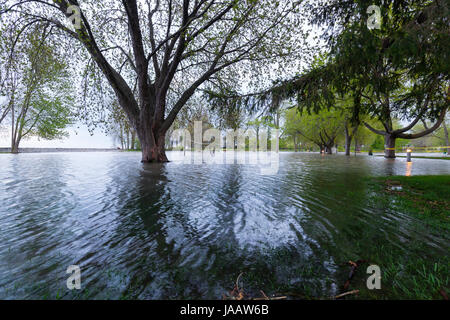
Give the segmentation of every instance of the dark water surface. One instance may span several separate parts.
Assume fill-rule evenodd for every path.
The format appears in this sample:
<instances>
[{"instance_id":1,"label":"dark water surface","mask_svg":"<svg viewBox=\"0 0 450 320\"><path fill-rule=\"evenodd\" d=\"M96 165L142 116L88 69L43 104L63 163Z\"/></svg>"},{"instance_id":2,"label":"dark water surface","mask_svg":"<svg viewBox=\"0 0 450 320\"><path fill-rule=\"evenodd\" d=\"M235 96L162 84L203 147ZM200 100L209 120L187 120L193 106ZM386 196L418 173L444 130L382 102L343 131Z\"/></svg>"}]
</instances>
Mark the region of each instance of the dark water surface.
<instances>
[{"instance_id":1,"label":"dark water surface","mask_svg":"<svg viewBox=\"0 0 450 320\"><path fill-rule=\"evenodd\" d=\"M363 256L365 250L383 250L380 243L395 247L413 258L415 253L410 252L411 243L419 242L424 246L423 256L431 258L449 254L448 235L430 233L427 228L418 228L415 219L404 213L374 205L364 180L366 176L437 174L450 174L450 161L418 159L409 168L403 158L393 161L371 157L322 156L314 154L281 153L279 174L264 176L259 174L259 169L248 165L198 165L181 163L181 153L168 153L173 162L162 165L141 165L139 153L56 153L43 154L0 155L0 298L98 298L135 298L150 299L197 298L220 299L223 293L232 289L234 281L241 271L260 287L269 291L278 284L310 290L311 295L326 296L335 294L346 275L341 263ZM75 293L66 288L68 265L80 265L82 272L82 290Z\"/></svg>"}]
</instances>

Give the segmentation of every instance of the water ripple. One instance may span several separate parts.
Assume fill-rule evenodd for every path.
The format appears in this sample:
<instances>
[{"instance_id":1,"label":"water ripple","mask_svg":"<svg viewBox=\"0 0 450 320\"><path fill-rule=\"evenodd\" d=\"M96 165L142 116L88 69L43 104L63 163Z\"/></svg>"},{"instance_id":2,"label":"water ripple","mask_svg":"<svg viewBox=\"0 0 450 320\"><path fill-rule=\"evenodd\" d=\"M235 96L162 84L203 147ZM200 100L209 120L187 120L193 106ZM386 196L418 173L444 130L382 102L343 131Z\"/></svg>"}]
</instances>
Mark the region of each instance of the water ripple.
<instances>
[{"instance_id":1,"label":"water ripple","mask_svg":"<svg viewBox=\"0 0 450 320\"><path fill-rule=\"evenodd\" d=\"M218 298L230 282L243 269L267 268L277 280L292 284L313 283L321 290L333 291L336 285L324 283L325 278L335 279L339 263L360 255L353 243L370 248L373 241L384 241L408 253L411 242L422 242L430 255L445 254L449 249L447 236L431 234L419 227L409 215L391 210L382 210L368 203L370 192L362 181L363 176L376 175L406 174L406 164L401 161L390 162L380 158L358 157L325 157L309 154L282 153L278 175L261 176L257 167L242 165L185 164L182 153L170 153L171 163L163 165L140 165L138 153L119 153L65 154L46 154L0 155L0 298L36 298L75 297L65 287L67 265L81 265L83 286L90 289L75 298L183 298L187 297ZM419 160L414 162L413 174L450 174L450 162ZM305 271L310 265L316 266L313 278Z\"/></svg>"}]
</instances>

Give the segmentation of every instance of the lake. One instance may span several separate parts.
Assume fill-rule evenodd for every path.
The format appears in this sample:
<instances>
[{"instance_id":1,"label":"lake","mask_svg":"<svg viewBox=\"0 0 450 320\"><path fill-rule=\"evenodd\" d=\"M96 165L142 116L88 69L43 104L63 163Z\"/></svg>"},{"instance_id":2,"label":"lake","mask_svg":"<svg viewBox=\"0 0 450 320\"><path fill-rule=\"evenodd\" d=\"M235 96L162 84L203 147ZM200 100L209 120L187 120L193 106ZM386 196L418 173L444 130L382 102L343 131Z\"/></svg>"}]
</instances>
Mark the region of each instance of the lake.
<instances>
[{"instance_id":1,"label":"lake","mask_svg":"<svg viewBox=\"0 0 450 320\"><path fill-rule=\"evenodd\" d=\"M449 254L449 235L432 231L414 218L374 199L366 176L450 174L450 161L417 159L409 167L404 159L389 160L379 157L334 155L330 156L308 153L280 153L279 171L273 175L261 175L257 166L229 164L207 164L199 165L184 163L182 152L168 152L170 164L140 164L140 153L112 152L107 153L49 153L12 155L0 153L0 299L128 299L221 299L223 294L231 290L240 272L245 290L254 291L263 290L269 294L282 294L286 288L313 296L324 297L338 293L349 272L347 261L380 255L378 265L393 265L381 254L387 250L393 250L403 257L419 257L432 261ZM70 291L66 288L67 267L71 265L80 265L82 290ZM387 291L386 296L395 295Z\"/></svg>"}]
</instances>

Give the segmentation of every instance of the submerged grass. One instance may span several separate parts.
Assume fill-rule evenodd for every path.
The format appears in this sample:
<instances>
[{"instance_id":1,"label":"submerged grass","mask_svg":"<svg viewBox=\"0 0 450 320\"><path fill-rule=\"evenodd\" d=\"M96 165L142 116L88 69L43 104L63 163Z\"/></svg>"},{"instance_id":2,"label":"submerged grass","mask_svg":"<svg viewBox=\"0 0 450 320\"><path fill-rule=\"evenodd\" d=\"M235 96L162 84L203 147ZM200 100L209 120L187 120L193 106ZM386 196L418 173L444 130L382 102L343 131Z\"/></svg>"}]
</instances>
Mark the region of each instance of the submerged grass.
<instances>
[{"instance_id":1,"label":"submerged grass","mask_svg":"<svg viewBox=\"0 0 450 320\"><path fill-rule=\"evenodd\" d=\"M425 228L430 235L437 235L448 237L450 228L450 175L438 175L434 176L397 176L370 178L366 179L372 193L372 200L380 208L396 211L408 215L413 218L411 222L419 228ZM392 244L386 243L380 243L378 248L368 255L369 261L383 261L383 283L388 285L388 297L398 299L444 299L449 293L450 258L448 254L444 253L438 258L429 256L425 244L418 241L411 241L409 245L409 254L404 253ZM376 291L365 290L366 298L379 298Z\"/></svg>"},{"instance_id":2,"label":"submerged grass","mask_svg":"<svg viewBox=\"0 0 450 320\"><path fill-rule=\"evenodd\" d=\"M107 269L99 272L113 283L70 294L61 286L61 292L48 289L33 288L33 292L43 292L42 299L87 299L100 296L106 299L141 299L146 297L145 290L160 279L153 274L166 274L177 285L164 289L165 295L161 298L172 299L200 299L205 297L221 299L221 295L232 290L238 276L242 273L240 286L248 297L261 297L261 290L270 297L286 296L290 299L327 299L347 291L359 290L358 295L348 295L343 299L442 299L449 294L450 258L448 253L429 253L430 246L419 239L408 239L408 250L403 249L394 241L388 241L382 231L375 228L367 228L356 223L334 237L344 237L346 241L341 238L319 244L311 243L311 254L306 256L304 252L293 247L269 248L262 249L258 252L250 251L240 255L235 254L241 250L230 243L225 243L219 247L209 249L217 253L214 267L221 272L211 274L210 280L202 287L198 287L199 271L186 265L181 266L174 262L154 261L148 257L143 258L136 267L136 274L123 274L121 270ZM365 180L366 189L362 192L348 191L348 197L354 199L362 194L367 195L369 202L366 204L375 210L398 212L412 217L409 228L425 228L430 235L437 234L450 240L450 198L450 175L444 176L415 176L411 177L397 176L369 178ZM368 290L366 284L368 276L366 272L367 266L373 264L379 265L382 273L382 290ZM368 261L358 268L348 288L344 290L343 286L346 281L350 270L348 260L356 261L360 259ZM222 292L208 290L215 287L224 288ZM329 257L339 257L343 261L335 261ZM325 249L319 251L319 245Z\"/></svg>"},{"instance_id":3,"label":"submerged grass","mask_svg":"<svg viewBox=\"0 0 450 320\"><path fill-rule=\"evenodd\" d=\"M416 218L420 219L430 226L442 228L448 230L450 229L450 175L438 175L436 176L413 176L409 177L403 176L395 176L378 178L374 178L369 182L380 200L392 204L395 210L409 214Z\"/></svg>"},{"instance_id":4,"label":"submerged grass","mask_svg":"<svg viewBox=\"0 0 450 320\"><path fill-rule=\"evenodd\" d=\"M381 230L366 230L359 237L352 237L352 249L348 252L354 252L347 257L355 262L359 259L368 261L359 267L351 281L348 289L344 290L343 285L348 278L350 267L343 261L335 261L339 264L334 275L328 273L321 267L325 257L317 257L317 262L311 261L302 265L298 263L299 257L292 257L289 252L280 251L268 253L265 259L257 259L266 262L246 271L243 278L247 283L247 290L258 293L258 288L271 295L286 295L294 299L330 299L330 292L333 285L338 293L355 290L360 290L357 295L353 294L345 297L345 299L445 299L449 295L450 257L445 251L441 255L430 253L428 245L419 239L408 239L408 251L404 250L394 242L390 242L380 235ZM448 237L450 226L450 174L439 176L398 176L367 178L366 182L369 201L368 205L376 210L396 212L408 215L412 218L409 227L413 229L426 229L426 233ZM380 265L382 275L382 290L368 290L366 283L367 279L366 268L372 264ZM277 271L284 266L295 266L297 263L297 268L290 268L288 272L282 273L289 276L283 280L276 276ZM368 246L366 241L371 241L372 245ZM333 250L330 243L330 255Z\"/></svg>"}]
</instances>

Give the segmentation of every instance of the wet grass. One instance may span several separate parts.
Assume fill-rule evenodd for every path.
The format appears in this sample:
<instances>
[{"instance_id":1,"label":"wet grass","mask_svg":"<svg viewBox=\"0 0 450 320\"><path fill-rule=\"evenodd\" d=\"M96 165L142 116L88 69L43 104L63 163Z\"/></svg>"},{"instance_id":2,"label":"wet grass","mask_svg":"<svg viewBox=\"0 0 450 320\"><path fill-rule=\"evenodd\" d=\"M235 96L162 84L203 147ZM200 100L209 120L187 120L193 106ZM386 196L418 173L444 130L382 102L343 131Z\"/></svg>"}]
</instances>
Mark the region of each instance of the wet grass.
<instances>
[{"instance_id":1,"label":"wet grass","mask_svg":"<svg viewBox=\"0 0 450 320\"><path fill-rule=\"evenodd\" d=\"M450 175L438 175L436 176L413 176L409 177L401 176L393 176L373 179L372 186L382 200L389 202L394 204L396 210L409 214L424 221L428 225L449 230L450 228Z\"/></svg>"},{"instance_id":2,"label":"wet grass","mask_svg":"<svg viewBox=\"0 0 450 320\"><path fill-rule=\"evenodd\" d=\"M445 157L440 157L424 156L412 156L412 159L416 158L421 159L426 159L443 160L450 160L450 157L446 156L448 157L443 156ZM396 156L399 158L406 158L406 156Z\"/></svg>"},{"instance_id":3,"label":"wet grass","mask_svg":"<svg viewBox=\"0 0 450 320\"><path fill-rule=\"evenodd\" d=\"M111 285L101 285L97 288L91 287L80 292L67 293L62 280L60 291L38 288L33 288L33 292L40 292L42 299L89 299L93 297L109 299L141 299L146 297L143 293L150 283L160 280L149 275L149 271L159 270L173 280L176 286L163 289L165 299L201 299L206 297L220 299L221 295L231 291L239 274L243 273L240 283L248 298L261 298L261 290L270 297L286 296L290 299L330 299L332 295L359 289L359 295L348 295L343 299L401 299L440 300L449 295L450 259L448 253L429 253L430 246L419 239L408 239L407 250L400 248L397 243L388 241L382 231L377 228L356 228L357 224L352 224L350 228L335 236L335 241L320 244L325 250L319 250L319 245L311 244L312 251L309 256L305 256L304 252L294 247L266 248L258 252L250 251L240 255L235 254L243 250L229 244L210 249L217 253L214 267L218 272L212 272L208 282L199 287L201 277L198 270L185 266L176 266L171 263L166 264L144 258L135 269L143 271L125 275L121 270L108 269L98 272L106 278L113 280ZM450 175L444 176L417 176L409 177L399 176L366 178L367 189L363 192L348 192L352 199L369 193L367 205L377 211L397 211L412 217L409 229L425 229L431 235L435 234L450 240L449 228L450 202ZM366 285L367 276L366 269L371 263L381 267L382 286L381 290L369 290ZM343 286L348 277L350 269L347 261L368 260L358 268L348 288L344 290ZM330 271L328 262L334 267ZM12 289L20 290L20 286L16 286ZM208 291L215 287L218 291Z\"/></svg>"},{"instance_id":4,"label":"wet grass","mask_svg":"<svg viewBox=\"0 0 450 320\"><path fill-rule=\"evenodd\" d=\"M366 245L363 246L364 256L369 261L360 267L352 280L348 290L360 290L359 295L347 297L347 299L382 299L409 300L407 299L422 300L443 300L442 291L445 295L449 294L449 271L450 260L448 256L443 255L439 258L427 255L426 247L420 242L410 242L408 253L389 243L379 243L375 245L368 251ZM367 266L373 264L380 266L381 270L381 290L369 290L366 285L366 281L369 275L365 273ZM357 249L359 244L355 244Z\"/></svg>"},{"instance_id":5,"label":"wet grass","mask_svg":"<svg viewBox=\"0 0 450 320\"><path fill-rule=\"evenodd\" d=\"M408 239L408 250L401 249L395 242L388 242L380 230L366 229L359 237L353 237L347 260L367 260L356 271L348 288L344 290L343 285L348 278L350 267L345 261L336 261L337 267L335 274L329 274L322 266L323 260L327 258L317 256L317 262L298 263L299 257L292 256L292 252L282 250L268 253L265 259L258 259L259 265L245 271L243 278L246 282L248 291L256 296L259 288L269 295L286 295L292 299L330 299L331 287L335 286L337 293L359 290L359 294L347 296L343 299L395 299L442 300L450 294L450 256L443 252L441 255L429 252L429 245L418 239ZM409 228L426 230L430 235L449 236L450 222L450 174L439 176L415 176L411 177L399 176L367 178L367 191L370 195L368 205L381 212L386 210L408 215L412 218ZM374 264L380 266L382 274L382 290L368 290L366 283L369 276L366 272L368 266ZM291 266L282 272L283 278L275 276L283 266ZM330 244L329 253L333 255L333 245ZM368 240L373 245L368 245Z\"/></svg>"},{"instance_id":6,"label":"wet grass","mask_svg":"<svg viewBox=\"0 0 450 320\"><path fill-rule=\"evenodd\" d=\"M434 261L431 257L419 256L425 252L420 243L412 244L414 253L406 253L390 244L376 245L368 253L366 244L362 245L360 254L368 260L357 269L347 289L343 287L347 279L350 269L349 265L343 263L339 265L335 275L331 275L316 267L321 264L311 264L296 268L291 268L290 272L281 279L277 274L277 266L291 262L287 259L280 260L276 257L267 257L266 266L259 266L245 271L242 277L242 281L247 297L261 297L260 290L264 291L270 297L285 296L289 299L324 300L333 299L332 296L359 289L358 295L349 295L343 299L372 300L442 300L444 296L449 294L449 270L450 260L446 255ZM367 267L372 264L379 265L381 269L381 290L368 290L366 282L370 275L366 273ZM231 289L235 279L230 278L229 287ZM331 286L336 288L335 293L331 293ZM358 244L355 244L355 250L358 250Z\"/></svg>"},{"instance_id":7,"label":"wet grass","mask_svg":"<svg viewBox=\"0 0 450 320\"><path fill-rule=\"evenodd\" d=\"M409 249L408 253L403 252L392 244L380 242L372 252L367 252L367 258L371 261L382 261L383 281L385 294L383 298L396 299L442 299L449 294L450 259L449 255L444 253L438 257L429 255L425 243L417 241L409 241ZM425 228L430 235L437 235L448 237L450 228L450 175L438 175L434 176L413 176L409 177L399 176L368 178L368 184L373 192L371 198L378 208L385 210L393 210L412 217L412 223L417 228ZM376 291L365 290L362 287L362 296L369 299L381 298Z\"/></svg>"}]
</instances>

